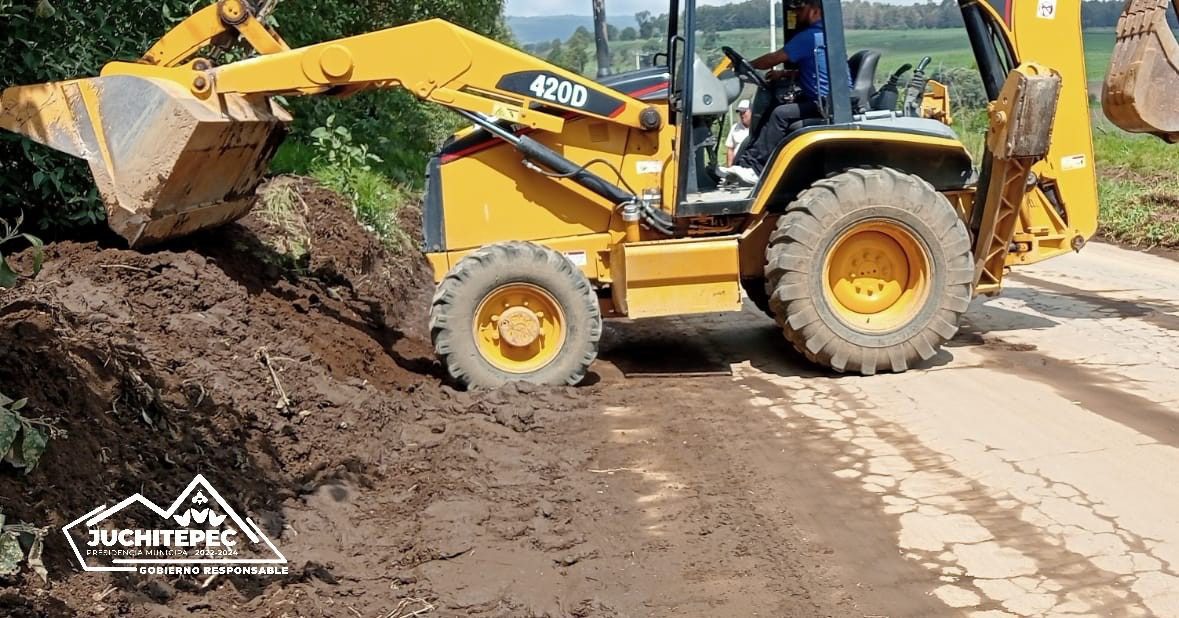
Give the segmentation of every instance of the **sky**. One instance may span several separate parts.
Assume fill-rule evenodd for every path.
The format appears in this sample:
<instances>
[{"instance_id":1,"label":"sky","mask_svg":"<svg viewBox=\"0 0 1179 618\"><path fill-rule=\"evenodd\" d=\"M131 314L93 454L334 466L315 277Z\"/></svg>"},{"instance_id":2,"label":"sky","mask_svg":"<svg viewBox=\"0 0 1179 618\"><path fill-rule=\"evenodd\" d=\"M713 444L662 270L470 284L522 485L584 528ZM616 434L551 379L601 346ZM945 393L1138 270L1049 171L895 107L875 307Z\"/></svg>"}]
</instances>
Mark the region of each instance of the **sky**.
<instances>
[{"instance_id":1,"label":"sky","mask_svg":"<svg viewBox=\"0 0 1179 618\"><path fill-rule=\"evenodd\" d=\"M513 16L561 15L565 14L580 15L588 15L592 13L591 0L506 0L506 15ZM630 16L640 11L647 10L655 14L665 13L670 5L669 0L606 0L607 15L623 15ZM733 0L698 0L698 4L720 5L733 3ZM892 4L914 4L926 0L883 0Z\"/></svg>"}]
</instances>

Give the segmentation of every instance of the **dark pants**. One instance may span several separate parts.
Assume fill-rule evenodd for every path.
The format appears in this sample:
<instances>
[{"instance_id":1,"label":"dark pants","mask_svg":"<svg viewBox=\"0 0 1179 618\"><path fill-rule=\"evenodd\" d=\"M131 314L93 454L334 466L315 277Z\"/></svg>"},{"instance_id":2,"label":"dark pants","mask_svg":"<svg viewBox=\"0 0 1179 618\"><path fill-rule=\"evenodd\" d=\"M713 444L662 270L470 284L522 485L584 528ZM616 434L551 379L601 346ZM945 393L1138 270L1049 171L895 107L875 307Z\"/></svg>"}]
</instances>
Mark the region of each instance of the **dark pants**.
<instances>
[{"instance_id":1,"label":"dark pants","mask_svg":"<svg viewBox=\"0 0 1179 618\"><path fill-rule=\"evenodd\" d=\"M818 104L812 101L802 101L795 103L782 105L776 108L766 122L757 140L749 144L734 163L738 166L748 167L761 174L772 155L785 140L791 125L801 120L820 117L822 113Z\"/></svg>"}]
</instances>

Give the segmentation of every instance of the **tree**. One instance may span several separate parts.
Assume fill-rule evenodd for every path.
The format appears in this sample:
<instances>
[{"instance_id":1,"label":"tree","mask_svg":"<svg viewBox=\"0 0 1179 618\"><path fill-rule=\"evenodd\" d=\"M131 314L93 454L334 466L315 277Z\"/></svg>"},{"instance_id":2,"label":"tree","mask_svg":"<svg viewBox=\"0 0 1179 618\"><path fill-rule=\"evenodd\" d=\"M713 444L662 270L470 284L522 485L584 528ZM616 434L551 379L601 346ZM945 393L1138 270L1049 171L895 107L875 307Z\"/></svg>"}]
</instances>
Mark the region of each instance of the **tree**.
<instances>
[{"instance_id":1,"label":"tree","mask_svg":"<svg viewBox=\"0 0 1179 618\"><path fill-rule=\"evenodd\" d=\"M609 39L605 0L592 0L595 31L596 56L598 67L598 77L609 75L611 59L608 42Z\"/></svg>"},{"instance_id":2,"label":"tree","mask_svg":"<svg viewBox=\"0 0 1179 618\"><path fill-rule=\"evenodd\" d=\"M638 34L637 30L633 27L628 26L621 31L620 36L620 41L633 41L638 38Z\"/></svg>"},{"instance_id":3,"label":"tree","mask_svg":"<svg viewBox=\"0 0 1179 618\"><path fill-rule=\"evenodd\" d=\"M639 36L643 39L650 39L654 33L653 14L649 11L642 11L634 15L639 28Z\"/></svg>"}]
</instances>

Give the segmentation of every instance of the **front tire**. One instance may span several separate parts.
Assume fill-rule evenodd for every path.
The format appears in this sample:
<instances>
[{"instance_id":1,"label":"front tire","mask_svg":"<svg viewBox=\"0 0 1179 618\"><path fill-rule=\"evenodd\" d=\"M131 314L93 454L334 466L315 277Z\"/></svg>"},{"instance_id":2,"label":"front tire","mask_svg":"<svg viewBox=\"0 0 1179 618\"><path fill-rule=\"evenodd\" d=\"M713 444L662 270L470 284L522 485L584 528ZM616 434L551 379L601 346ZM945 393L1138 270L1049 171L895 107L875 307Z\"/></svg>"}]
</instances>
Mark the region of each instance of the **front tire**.
<instances>
[{"instance_id":1,"label":"front tire","mask_svg":"<svg viewBox=\"0 0 1179 618\"><path fill-rule=\"evenodd\" d=\"M947 199L921 178L886 169L855 169L820 181L799 196L779 221L767 247L767 280L772 294L769 302L789 341L810 360L841 373L874 374L884 369L902 373L919 362L931 360L958 331L960 319L971 303L974 272L969 232Z\"/></svg>"},{"instance_id":2,"label":"front tire","mask_svg":"<svg viewBox=\"0 0 1179 618\"><path fill-rule=\"evenodd\" d=\"M544 385L575 385L581 382L597 356L602 330L602 319L597 298L587 277L563 255L547 247L525 242L511 242L488 246L462 259L440 284L432 304L430 327L435 351L452 378L466 387L495 387L512 382L528 382Z\"/></svg>"}]
</instances>

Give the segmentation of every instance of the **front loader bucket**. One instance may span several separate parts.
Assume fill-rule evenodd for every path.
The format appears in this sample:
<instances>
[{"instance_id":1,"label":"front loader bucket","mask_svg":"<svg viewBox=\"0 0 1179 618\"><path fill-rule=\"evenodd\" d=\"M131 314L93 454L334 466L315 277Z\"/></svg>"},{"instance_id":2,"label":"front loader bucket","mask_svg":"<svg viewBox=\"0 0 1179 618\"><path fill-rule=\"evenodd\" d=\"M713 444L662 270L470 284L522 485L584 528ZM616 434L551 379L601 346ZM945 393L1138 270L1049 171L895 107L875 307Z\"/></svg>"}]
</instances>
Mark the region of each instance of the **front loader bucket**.
<instances>
[{"instance_id":1,"label":"front loader bucket","mask_svg":"<svg viewBox=\"0 0 1179 618\"><path fill-rule=\"evenodd\" d=\"M1119 21L1111 67L1104 86L1102 101L1105 114L1114 124L1125 131L1154 134L1170 142L1179 142L1179 46L1168 24L1167 11L1168 5L1174 3L1179 9L1179 0L1129 0Z\"/></svg>"},{"instance_id":2,"label":"front loader bucket","mask_svg":"<svg viewBox=\"0 0 1179 618\"><path fill-rule=\"evenodd\" d=\"M170 81L132 76L112 76L10 88L0 97L0 127L87 161L104 202L110 227L134 247L148 245L237 220L249 212L255 202L255 193L292 119L287 112L268 98L225 95L202 101Z\"/></svg>"}]
</instances>

